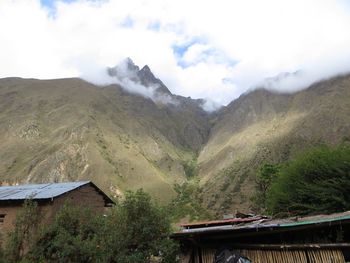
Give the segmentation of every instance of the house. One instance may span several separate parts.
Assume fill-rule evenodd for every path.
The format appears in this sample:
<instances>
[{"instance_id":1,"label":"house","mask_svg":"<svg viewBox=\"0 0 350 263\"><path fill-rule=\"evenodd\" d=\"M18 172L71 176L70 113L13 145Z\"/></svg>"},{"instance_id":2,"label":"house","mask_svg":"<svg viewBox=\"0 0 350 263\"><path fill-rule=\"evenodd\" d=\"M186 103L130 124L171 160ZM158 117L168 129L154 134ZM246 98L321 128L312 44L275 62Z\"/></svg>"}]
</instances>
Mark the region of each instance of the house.
<instances>
[{"instance_id":1,"label":"house","mask_svg":"<svg viewBox=\"0 0 350 263\"><path fill-rule=\"evenodd\" d=\"M350 261L350 211L328 215L322 215L303 217L297 217L282 219L271 219L261 216L249 216L245 218L237 218L188 224L183 224L181 231L174 233L172 237L180 242L182 250L181 258L183 263L212 263L215 256L220 254L227 257L242 256L242 262L266 263L271 262L287 263L290 262L310 263L319 262L325 262L342 263ZM221 262L237 262L227 260Z\"/></svg>"},{"instance_id":2,"label":"house","mask_svg":"<svg viewBox=\"0 0 350 263\"><path fill-rule=\"evenodd\" d=\"M18 210L22 208L23 204L26 199L31 199L37 202L39 208L43 223L47 223L52 220L59 209L66 203L83 207L87 207L97 212L103 212L105 208L113 205L114 203L108 196L93 183L89 181L82 182L51 183L43 184L34 184L11 186L0 186L0 242L5 240L7 234L13 227Z\"/></svg>"}]
</instances>

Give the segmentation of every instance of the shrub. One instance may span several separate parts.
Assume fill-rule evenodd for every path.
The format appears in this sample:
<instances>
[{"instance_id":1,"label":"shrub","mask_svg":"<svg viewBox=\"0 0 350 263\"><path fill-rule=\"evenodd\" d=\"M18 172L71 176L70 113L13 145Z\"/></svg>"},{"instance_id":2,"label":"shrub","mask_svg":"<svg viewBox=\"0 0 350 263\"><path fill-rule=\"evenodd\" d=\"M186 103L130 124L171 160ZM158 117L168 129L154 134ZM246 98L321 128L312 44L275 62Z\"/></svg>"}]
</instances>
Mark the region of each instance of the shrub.
<instances>
[{"instance_id":1,"label":"shrub","mask_svg":"<svg viewBox=\"0 0 350 263\"><path fill-rule=\"evenodd\" d=\"M190 178L190 177L194 177L196 175L197 171L197 160L194 158L188 161L183 163L183 165L184 171L186 176Z\"/></svg>"},{"instance_id":2,"label":"shrub","mask_svg":"<svg viewBox=\"0 0 350 263\"><path fill-rule=\"evenodd\" d=\"M106 226L110 233L106 242L106 247L114 247L105 253L109 256L106 262L149 262L150 256L159 256L164 255L163 262L175 262L174 256L171 261L169 255L174 255L173 250L176 246L170 245L173 241L167 239L171 231L170 224L170 220L165 209L153 203L150 196L142 190L134 192L127 192L125 198L112 212L107 218Z\"/></svg>"},{"instance_id":3,"label":"shrub","mask_svg":"<svg viewBox=\"0 0 350 263\"><path fill-rule=\"evenodd\" d=\"M280 165L276 164L275 164L266 163L261 166L256 174L256 182L258 190L256 194L253 196L252 200L257 207L261 210L265 210L266 208L266 204L267 194L273 182L277 177L280 169Z\"/></svg>"},{"instance_id":4,"label":"shrub","mask_svg":"<svg viewBox=\"0 0 350 263\"><path fill-rule=\"evenodd\" d=\"M152 256L157 257L162 263L176 263L177 245L174 241L169 239L170 230L170 221L165 209L153 203L149 195L141 190L134 192L127 192L125 198L105 215L100 214L84 208L65 205L56 215L52 224L45 227L32 242L30 250L25 256L21 255L11 262L51 262L75 262L128 263L149 262Z\"/></svg>"},{"instance_id":5,"label":"shrub","mask_svg":"<svg viewBox=\"0 0 350 263\"><path fill-rule=\"evenodd\" d=\"M176 222L183 218L189 217L190 221L210 218L210 214L201 206L202 201L200 199L200 194L202 190L199 184L199 180L194 178L191 180L185 182L181 184L175 184L174 189L177 195L168 205L168 215L170 215L172 220Z\"/></svg>"},{"instance_id":6,"label":"shrub","mask_svg":"<svg viewBox=\"0 0 350 263\"><path fill-rule=\"evenodd\" d=\"M103 220L101 216L95 214L90 210L82 208L65 205L57 214L54 220L54 222L43 230L35 245L27 256L27 258L33 260L33 262L38 262L42 260L50 262L99 262L101 257L101 246L102 240L101 232Z\"/></svg>"},{"instance_id":7,"label":"shrub","mask_svg":"<svg viewBox=\"0 0 350 263\"><path fill-rule=\"evenodd\" d=\"M325 146L316 148L300 154L294 159L284 165L280 171L278 177L272 185L267 194L267 207L271 214L285 214L300 215L312 213L320 213L350 210L350 147L346 145L341 145L333 148Z\"/></svg>"}]
</instances>

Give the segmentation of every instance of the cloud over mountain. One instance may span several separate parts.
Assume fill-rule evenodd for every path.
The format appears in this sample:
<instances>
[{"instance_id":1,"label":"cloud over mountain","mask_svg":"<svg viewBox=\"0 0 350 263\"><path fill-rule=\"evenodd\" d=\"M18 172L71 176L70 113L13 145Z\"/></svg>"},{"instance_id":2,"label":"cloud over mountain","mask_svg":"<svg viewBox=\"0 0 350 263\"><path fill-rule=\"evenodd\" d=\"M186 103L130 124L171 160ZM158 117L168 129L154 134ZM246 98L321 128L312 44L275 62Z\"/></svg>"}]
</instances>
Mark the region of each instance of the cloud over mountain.
<instances>
[{"instance_id":1,"label":"cloud over mountain","mask_svg":"<svg viewBox=\"0 0 350 263\"><path fill-rule=\"evenodd\" d=\"M318 80L350 71L350 6L345 0L301 0L287 1L269 0L265 1L251 0L228 1L193 1L147 0L142 2L135 0L126 1L118 0L101 1L79 0L75 1L3 0L0 3L0 24L5 26L0 27L0 77L15 76L41 78L52 78L80 76L102 82L106 77L104 70L105 66L112 66L126 56L132 57L138 65L149 64L155 73L173 93L194 98L209 98L216 103L226 104L247 90L263 84L281 92L298 90ZM302 72L302 74L292 75L272 83L271 78L292 72Z\"/></svg>"}]
</instances>

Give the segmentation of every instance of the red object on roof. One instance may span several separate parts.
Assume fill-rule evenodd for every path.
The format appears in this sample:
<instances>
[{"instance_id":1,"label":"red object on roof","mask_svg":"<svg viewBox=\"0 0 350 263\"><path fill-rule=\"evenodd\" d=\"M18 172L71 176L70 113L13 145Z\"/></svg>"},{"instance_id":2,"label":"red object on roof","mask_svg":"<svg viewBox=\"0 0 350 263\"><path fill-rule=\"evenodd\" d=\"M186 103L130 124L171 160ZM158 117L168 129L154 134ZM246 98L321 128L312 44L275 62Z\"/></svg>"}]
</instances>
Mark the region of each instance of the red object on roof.
<instances>
[{"instance_id":1,"label":"red object on roof","mask_svg":"<svg viewBox=\"0 0 350 263\"><path fill-rule=\"evenodd\" d=\"M253 216L255 217L241 218L234 218L221 220L207 221L192 223L182 224L180 225L181 227L189 229L190 228L197 228L209 226L214 226L227 225L243 223L251 222L256 221L261 219L265 219L267 217L259 216Z\"/></svg>"}]
</instances>

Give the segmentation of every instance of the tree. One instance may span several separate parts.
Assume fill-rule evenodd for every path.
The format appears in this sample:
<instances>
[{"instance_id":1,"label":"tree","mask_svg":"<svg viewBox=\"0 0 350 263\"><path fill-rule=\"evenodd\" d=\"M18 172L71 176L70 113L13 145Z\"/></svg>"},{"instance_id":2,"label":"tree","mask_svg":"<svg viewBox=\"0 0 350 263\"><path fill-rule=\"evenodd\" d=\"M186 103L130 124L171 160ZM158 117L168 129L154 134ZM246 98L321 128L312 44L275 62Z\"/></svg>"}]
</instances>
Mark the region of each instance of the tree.
<instances>
[{"instance_id":1,"label":"tree","mask_svg":"<svg viewBox=\"0 0 350 263\"><path fill-rule=\"evenodd\" d=\"M265 163L260 168L257 173L256 177L256 181L258 188L258 192L256 196L255 197L255 202L264 209L266 208L266 197L267 193L270 188L272 183L276 178L278 174L280 167L280 166L275 164Z\"/></svg>"},{"instance_id":2,"label":"tree","mask_svg":"<svg viewBox=\"0 0 350 263\"><path fill-rule=\"evenodd\" d=\"M304 215L302 214L333 212L349 210L350 206L350 147L344 144L336 147L321 146L302 153L297 156L282 167L277 178L272 184L270 189L267 194L267 203L268 211L273 214Z\"/></svg>"},{"instance_id":3,"label":"tree","mask_svg":"<svg viewBox=\"0 0 350 263\"><path fill-rule=\"evenodd\" d=\"M38 232L38 228L40 220L40 211L38 207L37 203L30 199L29 199L24 202L22 209L17 213L13 231L9 233L8 241L6 245L5 250L4 256L7 262L17 262L21 260L24 256L27 251L30 250Z\"/></svg>"},{"instance_id":4,"label":"tree","mask_svg":"<svg viewBox=\"0 0 350 263\"><path fill-rule=\"evenodd\" d=\"M211 216L208 211L201 206L200 194L202 190L199 184L198 178L193 178L181 184L175 184L174 189L177 195L172 200L168 205L167 210L168 208L168 213L173 221L177 222L181 219L188 217L191 221L195 220L206 219L210 218Z\"/></svg>"},{"instance_id":5,"label":"tree","mask_svg":"<svg viewBox=\"0 0 350 263\"><path fill-rule=\"evenodd\" d=\"M57 213L53 222L42 230L36 239L32 240L33 245L24 258L28 262L75 262L128 263L149 262L152 257L157 257L160 263L172 263L176 262L177 244L168 237L171 232L170 221L165 209L152 202L151 197L142 190L134 192L127 192L124 200L121 201L105 215L100 214L84 208L66 205Z\"/></svg>"},{"instance_id":6,"label":"tree","mask_svg":"<svg viewBox=\"0 0 350 263\"><path fill-rule=\"evenodd\" d=\"M103 221L101 215L97 215L88 209L68 205L64 205L60 210L55 217L54 222L43 230L37 240L35 245L27 256L32 262L39 262L42 260L46 262L101 262L101 247L102 239L101 232Z\"/></svg>"},{"instance_id":7,"label":"tree","mask_svg":"<svg viewBox=\"0 0 350 263\"><path fill-rule=\"evenodd\" d=\"M174 252L177 247L173 241L169 239L169 234L171 233L170 220L164 208L153 203L150 196L142 190L134 192L127 192L125 196L125 200L121 201L107 218L106 226L109 230L110 234L105 246L112 247L105 255L111 254L106 262L149 262L151 256L160 256L163 262L175 262Z\"/></svg>"},{"instance_id":8,"label":"tree","mask_svg":"<svg viewBox=\"0 0 350 263\"><path fill-rule=\"evenodd\" d=\"M264 163L260 168L258 172L256 177L259 190L262 195L264 200L265 200L266 194L270 187L272 183L276 178L280 168L280 165L276 164Z\"/></svg>"}]
</instances>

